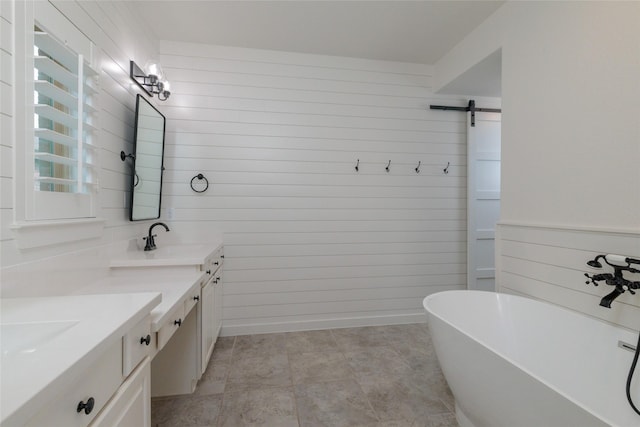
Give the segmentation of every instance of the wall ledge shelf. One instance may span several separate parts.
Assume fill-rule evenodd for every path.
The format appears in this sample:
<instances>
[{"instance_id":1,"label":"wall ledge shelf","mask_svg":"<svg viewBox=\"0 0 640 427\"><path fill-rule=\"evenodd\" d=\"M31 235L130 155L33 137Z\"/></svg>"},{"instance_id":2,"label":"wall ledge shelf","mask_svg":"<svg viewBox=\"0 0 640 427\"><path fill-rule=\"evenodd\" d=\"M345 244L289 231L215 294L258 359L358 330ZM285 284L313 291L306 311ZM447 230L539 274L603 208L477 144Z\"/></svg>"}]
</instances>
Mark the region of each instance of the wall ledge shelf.
<instances>
[{"instance_id":1,"label":"wall ledge shelf","mask_svg":"<svg viewBox=\"0 0 640 427\"><path fill-rule=\"evenodd\" d=\"M22 222L14 223L10 228L14 234L16 246L21 250L33 249L52 245L97 238L102 237L106 221L104 218L85 218L81 219L46 221Z\"/></svg>"}]
</instances>

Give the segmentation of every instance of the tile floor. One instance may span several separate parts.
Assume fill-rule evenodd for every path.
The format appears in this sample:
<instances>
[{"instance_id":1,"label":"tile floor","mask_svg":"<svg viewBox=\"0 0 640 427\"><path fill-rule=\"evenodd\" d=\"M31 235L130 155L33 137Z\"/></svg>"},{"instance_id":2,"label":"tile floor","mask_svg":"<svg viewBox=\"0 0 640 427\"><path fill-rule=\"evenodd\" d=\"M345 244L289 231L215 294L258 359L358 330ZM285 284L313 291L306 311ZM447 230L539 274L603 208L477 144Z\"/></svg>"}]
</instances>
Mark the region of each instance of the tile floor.
<instances>
[{"instance_id":1,"label":"tile floor","mask_svg":"<svg viewBox=\"0 0 640 427\"><path fill-rule=\"evenodd\" d=\"M294 427L457 427L452 396L439 367L426 324L413 324L229 337L220 338L216 345L209 367L192 395L152 399L152 426L169 427L241 427L245 426Z\"/></svg>"}]
</instances>

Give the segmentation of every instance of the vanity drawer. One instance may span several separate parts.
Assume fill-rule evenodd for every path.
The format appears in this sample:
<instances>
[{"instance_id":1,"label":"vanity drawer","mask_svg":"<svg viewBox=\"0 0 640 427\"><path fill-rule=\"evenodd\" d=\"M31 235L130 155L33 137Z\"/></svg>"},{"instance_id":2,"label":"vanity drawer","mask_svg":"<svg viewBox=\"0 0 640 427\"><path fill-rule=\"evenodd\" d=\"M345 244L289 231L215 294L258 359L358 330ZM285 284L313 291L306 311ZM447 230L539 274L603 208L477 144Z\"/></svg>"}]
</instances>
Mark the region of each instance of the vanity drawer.
<instances>
[{"instance_id":1,"label":"vanity drawer","mask_svg":"<svg viewBox=\"0 0 640 427\"><path fill-rule=\"evenodd\" d=\"M123 374L126 378L142 360L146 356L150 355L153 343L151 332L151 325L150 316L147 316L127 333L123 338L123 352L122 356L123 364Z\"/></svg>"},{"instance_id":2,"label":"vanity drawer","mask_svg":"<svg viewBox=\"0 0 640 427\"><path fill-rule=\"evenodd\" d=\"M184 303L185 308L184 310L185 318L193 308L200 300L200 289L203 284L202 282L207 280L208 276L204 276L206 277L198 283L198 286L193 289L185 300Z\"/></svg>"},{"instance_id":3,"label":"vanity drawer","mask_svg":"<svg viewBox=\"0 0 640 427\"><path fill-rule=\"evenodd\" d=\"M184 304L177 304L173 311L169 314L167 322L163 325L157 333L157 351L161 350L181 325L185 318Z\"/></svg>"},{"instance_id":4,"label":"vanity drawer","mask_svg":"<svg viewBox=\"0 0 640 427\"><path fill-rule=\"evenodd\" d=\"M215 251L205 260L205 264L202 267L202 271L206 272L210 275L214 274L217 269L222 265L224 258L224 253L222 247Z\"/></svg>"},{"instance_id":5,"label":"vanity drawer","mask_svg":"<svg viewBox=\"0 0 640 427\"><path fill-rule=\"evenodd\" d=\"M118 340L92 365L78 376L72 385L58 392L57 397L43 407L26 425L30 427L55 426L76 427L84 427L88 425L108 402L119 387L122 382L122 341ZM89 404L87 408L78 411L79 405ZM89 410L90 403L94 406Z\"/></svg>"}]
</instances>

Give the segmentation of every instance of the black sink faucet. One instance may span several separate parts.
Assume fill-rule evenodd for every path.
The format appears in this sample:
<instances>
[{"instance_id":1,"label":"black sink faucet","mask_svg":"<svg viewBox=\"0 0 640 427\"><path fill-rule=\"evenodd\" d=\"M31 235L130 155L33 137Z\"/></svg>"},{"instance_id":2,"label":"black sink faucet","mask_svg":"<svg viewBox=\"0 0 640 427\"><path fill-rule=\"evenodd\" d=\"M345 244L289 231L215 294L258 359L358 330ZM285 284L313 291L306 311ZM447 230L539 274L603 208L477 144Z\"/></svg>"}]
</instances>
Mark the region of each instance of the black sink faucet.
<instances>
[{"instance_id":1,"label":"black sink faucet","mask_svg":"<svg viewBox=\"0 0 640 427\"><path fill-rule=\"evenodd\" d=\"M152 224L149 229L148 236L144 238L146 240L146 244L144 250L144 251L148 251L155 250L156 248L155 241L154 239L157 235L152 234L153 228L160 225L164 227L167 232L171 231L170 230L169 227L165 224L161 222L157 222L153 224Z\"/></svg>"},{"instance_id":2,"label":"black sink faucet","mask_svg":"<svg viewBox=\"0 0 640 427\"><path fill-rule=\"evenodd\" d=\"M601 299L600 305L607 308L611 308L611 303L619 296L626 291L635 294L635 290L640 288L640 281L632 281L627 279L623 276L623 272L636 273L640 273L640 269L630 266L633 264L640 265L640 260L622 256L608 254L610 255L598 255L592 260L587 262L587 265L593 268L599 269L603 267L599 260L602 260L614 269L614 274L606 273L589 275L588 273L583 274L590 280L585 281L588 284L592 283L598 287L598 282L603 281L610 286L614 286L614 290Z\"/></svg>"}]
</instances>

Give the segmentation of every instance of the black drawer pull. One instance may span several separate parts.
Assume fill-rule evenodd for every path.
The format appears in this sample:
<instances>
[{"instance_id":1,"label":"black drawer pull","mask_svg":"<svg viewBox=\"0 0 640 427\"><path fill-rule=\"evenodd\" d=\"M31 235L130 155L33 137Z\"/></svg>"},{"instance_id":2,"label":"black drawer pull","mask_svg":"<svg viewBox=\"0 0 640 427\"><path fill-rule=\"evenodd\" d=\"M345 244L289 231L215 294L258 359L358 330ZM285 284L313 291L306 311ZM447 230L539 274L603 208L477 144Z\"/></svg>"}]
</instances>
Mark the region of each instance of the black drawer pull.
<instances>
[{"instance_id":1,"label":"black drawer pull","mask_svg":"<svg viewBox=\"0 0 640 427\"><path fill-rule=\"evenodd\" d=\"M83 409L85 414L87 414L87 415L91 413L94 407L95 402L94 398L90 397L85 404L82 400L79 402L77 406L77 412L80 413Z\"/></svg>"},{"instance_id":2,"label":"black drawer pull","mask_svg":"<svg viewBox=\"0 0 640 427\"><path fill-rule=\"evenodd\" d=\"M211 275L209 274L211 274L211 270L207 270L206 273L207 274Z\"/></svg>"},{"instance_id":3,"label":"black drawer pull","mask_svg":"<svg viewBox=\"0 0 640 427\"><path fill-rule=\"evenodd\" d=\"M198 301L200 300L200 297L199 296L195 296L194 295L193 300Z\"/></svg>"},{"instance_id":4,"label":"black drawer pull","mask_svg":"<svg viewBox=\"0 0 640 427\"><path fill-rule=\"evenodd\" d=\"M216 282L220 281L221 278L220 277L216 277Z\"/></svg>"},{"instance_id":5,"label":"black drawer pull","mask_svg":"<svg viewBox=\"0 0 640 427\"><path fill-rule=\"evenodd\" d=\"M182 323L182 319L179 319L174 321L174 325L178 325L176 326L180 327Z\"/></svg>"},{"instance_id":6,"label":"black drawer pull","mask_svg":"<svg viewBox=\"0 0 640 427\"><path fill-rule=\"evenodd\" d=\"M223 255L222 255L219 257L223 259L226 257Z\"/></svg>"},{"instance_id":7,"label":"black drawer pull","mask_svg":"<svg viewBox=\"0 0 640 427\"><path fill-rule=\"evenodd\" d=\"M141 337L140 340L140 344L147 344L145 345L149 346L151 341L151 336L149 334L145 337Z\"/></svg>"},{"instance_id":8,"label":"black drawer pull","mask_svg":"<svg viewBox=\"0 0 640 427\"><path fill-rule=\"evenodd\" d=\"M215 264L213 265L219 265L219 262L217 261L213 263Z\"/></svg>"}]
</instances>

